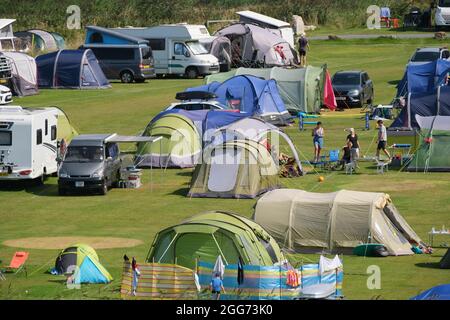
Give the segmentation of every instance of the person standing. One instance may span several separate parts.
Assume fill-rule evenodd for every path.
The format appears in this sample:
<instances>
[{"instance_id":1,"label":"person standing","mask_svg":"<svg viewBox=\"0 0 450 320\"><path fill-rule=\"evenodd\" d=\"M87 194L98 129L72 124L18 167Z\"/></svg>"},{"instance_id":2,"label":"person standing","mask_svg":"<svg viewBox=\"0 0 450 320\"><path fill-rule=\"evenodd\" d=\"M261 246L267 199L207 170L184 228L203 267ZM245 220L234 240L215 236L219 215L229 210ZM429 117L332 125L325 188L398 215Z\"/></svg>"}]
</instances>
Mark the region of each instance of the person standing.
<instances>
[{"instance_id":1,"label":"person standing","mask_svg":"<svg viewBox=\"0 0 450 320\"><path fill-rule=\"evenodd\" d=\"M131 265L132 267L132 295L136 297L136 293L138 285L138 278L139 278L141 274L135 258L133 256Z\"/></svg>"},{"instance_id":2,"label":"person standing","mask_svg":"<svg viewBox=\"0 0 450 320\"><path fill-rule=\"evenodd\" d=\"M389 152L387 150L387 131L385 126L384 125L383 120L379 120L377 121L378 129L378 137L377 144L378 142L376 156L377 161L380 161L380 152L381 150L385 153L388 158L388 162L391 162L391 156Z\"/></svg>"},{"instance_id":3,"label":"person standing","mask_svg":"<svg viewBox=\"0 0 450 320\"><path fill-rule=\"evenodd\" d=\"M222 290L225 294L225 290L223 286L223 281L222 281L220 273L216 272L210 284L210 288L213 298L213 299L218 300L220 299L220 297Z\"/></svg>"},{"instance_id":4,"label":"person standing","mask_svg":"<svg viewBox=\"0 0 450 320\"><path fill-rule=\"evenodd\" d=\"M305 33L302 33L299 38L298 43L299 52L300 58L300 65L304 67L305 65L306 67L307 59L307 52L310 48L308 40L306 37Z\"/></svg>"},{"instance_id":5,"label":"person standing","mask_svg":"<svg viewBox=\"0 0 450 320\"><path fill-rule=\"evenodd\" d=\"M349 141L352 145L351 149L352 161L354 161L356 165L356 163L360 156L360 144L358 140L358 136L355 132L355 130L354 128L350 128L349 130L349 134L347 137L347 144Z\"/></svg>"},{"instance_id":6,"label":"person standing","mask_svg":"<svg viewBox=\"0 0 450 320\"><path fill-rule=\"evenodd\" d=\"M324 142L324 130L322 126L322 123L319 121L314 129L312 130L313 142L315 148L314 155L314 163L318 163L320 160L320 155L322 148L323 150Z\"/></svg>"}]
</instances>

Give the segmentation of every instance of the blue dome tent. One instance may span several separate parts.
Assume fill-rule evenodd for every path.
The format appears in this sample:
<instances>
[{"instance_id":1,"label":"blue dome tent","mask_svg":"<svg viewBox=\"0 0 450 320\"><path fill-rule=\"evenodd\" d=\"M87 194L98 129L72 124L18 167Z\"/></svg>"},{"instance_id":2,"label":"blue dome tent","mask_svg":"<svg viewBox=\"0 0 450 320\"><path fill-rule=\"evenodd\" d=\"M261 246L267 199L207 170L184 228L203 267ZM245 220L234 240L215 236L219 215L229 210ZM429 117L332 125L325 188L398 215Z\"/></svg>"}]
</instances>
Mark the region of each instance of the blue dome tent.
<instances>
[{"instance_id":1,"label":"blue dome tent","mask_svg":"<svg viewBox=\"0 0 450 320\"><path fill-rule=\"evenodd\" d=\"M230 78L222 83L218 82L213 82L209 84L193 88L186 89L189 91L205 91L214 93L217 97L218 101L225 105L230 105L235 109L239 109L241 112L246 113L250 116L256 116L268 122L279 125L284 125L290 122L291 117L279 93L275 80L265 80L254 76L246 75L241 75Z\"/></svg>"},{"instance_id":2,"label":"blue dome tent","mask_svg":"<svg viewBox=\"0 0 450 320\"><path fill-rule=\"evenodd\" d=\"M432 92L439 86L445 84L447 76L450 70L450 61L442 59L437 59L439 60L421 64L409 64L406 69L404 76L397 86L397 97L406 96L410 93L412 94Z\"/></svg>"},{"instance_id":3,"label":"blue dome tent","mask_svg":"<svg viewBox=\"0 0 450 320\"><path fill-rule=\"evenodd\" d=\"M413 300L450 300L450 284L442 284L444 285L439 285L430 289L427 290L412 298L410 299Z\"/></svg>"},{"instance_id":4,"label":"blue dome tent","mask_svg":"<svg viewBox=\"0 0 450 320\"><path fill-rule=\"evenodd\" d=\"M110 88L109 82L102 71L94 54L90 49L85 50L62 50L38 56L36 60L38 72L38 84L39 88L60 88L87 89Z\"/></svg>"}]
</instances>

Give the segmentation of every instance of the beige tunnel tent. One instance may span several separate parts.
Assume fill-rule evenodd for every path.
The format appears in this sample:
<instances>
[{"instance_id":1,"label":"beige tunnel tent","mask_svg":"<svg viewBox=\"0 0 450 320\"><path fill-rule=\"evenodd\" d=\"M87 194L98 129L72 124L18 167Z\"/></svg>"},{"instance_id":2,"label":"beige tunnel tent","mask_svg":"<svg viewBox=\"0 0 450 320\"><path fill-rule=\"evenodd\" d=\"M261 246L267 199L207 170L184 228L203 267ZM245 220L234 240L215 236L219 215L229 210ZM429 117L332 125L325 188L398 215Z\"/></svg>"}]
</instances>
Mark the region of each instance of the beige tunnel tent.
<instances>
[{"instance_id":1,"label":"beige tunnel tent","mask_svg":"<svg viewBox=\"0 0 450 320\"><path fill-rule=\"evenodd\" d=\"M383 193L356 192L344 190L332 193L312 193L300 190L290 189L282 189L269 192L259 199L255 208L254 220L267 230L283 247L294 252L318 252L327 251L335 253L350 253L354 247L364 243L381 243L385 245L390 255L408 255L413 254L411 247L422 242L421 240L396 209L388 195Z\"/></svg>"}]
</instances>

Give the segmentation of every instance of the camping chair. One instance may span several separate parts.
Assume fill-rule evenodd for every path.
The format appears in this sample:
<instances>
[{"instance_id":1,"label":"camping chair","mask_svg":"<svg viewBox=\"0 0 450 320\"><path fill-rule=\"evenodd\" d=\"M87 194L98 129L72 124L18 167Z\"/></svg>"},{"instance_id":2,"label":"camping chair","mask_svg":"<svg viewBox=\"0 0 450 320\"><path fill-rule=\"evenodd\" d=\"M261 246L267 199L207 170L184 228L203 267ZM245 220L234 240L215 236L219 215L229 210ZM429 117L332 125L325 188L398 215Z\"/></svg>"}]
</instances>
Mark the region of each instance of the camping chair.
<instances>
[{"instance_id":1,"label":"camping chair","mask_svg":"<svg viewBox=\"0 0 450 320\"><path fill-rule=\"evenodd\" d=\"M25 263L28 258L29 254L28 252L16 252L13 257L10 263L3 272L8 272L16 274L23 270L26 272Z\"/></svg>"},{"instance_id":2,"label":"camping chair","mask_svg":"<svg viewBox=\"0 0 450 320\"><path fill-rule=\"evenodd\" d=\"M327 156L322 156L322 160L323 168L328 170L332 170L336 168L336 167L340 161L340 160L339 156L340 150L336 149L334 150L330 150L328 156ZM327 157L328 157L328 161L327 158Z\"/></svg>"}]
</instances>

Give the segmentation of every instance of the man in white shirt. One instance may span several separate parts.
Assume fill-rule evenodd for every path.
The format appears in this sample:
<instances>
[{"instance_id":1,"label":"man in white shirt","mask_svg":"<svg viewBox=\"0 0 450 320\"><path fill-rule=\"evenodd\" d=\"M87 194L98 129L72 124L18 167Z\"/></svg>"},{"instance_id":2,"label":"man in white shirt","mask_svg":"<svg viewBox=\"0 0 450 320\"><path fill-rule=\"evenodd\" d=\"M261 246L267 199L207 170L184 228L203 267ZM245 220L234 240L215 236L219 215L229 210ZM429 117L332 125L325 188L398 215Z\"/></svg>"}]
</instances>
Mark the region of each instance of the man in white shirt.
<instances>
[{"instance_id":1,"label":"man in white shirt","mask_svg":"<svg viewBox=\"0 0 450 320\"><path fill-rule=\"evenodd\" d=\"M377 161L380 161L380 151L381 149L385 153L389 160L388 159L389 163L391 161L391 157L390 153L386 150L387 144L387 131L382 120L378 120L377 122L378 126L378 133L377 148L376 157Z\"/></svg>"}]
</instances>

